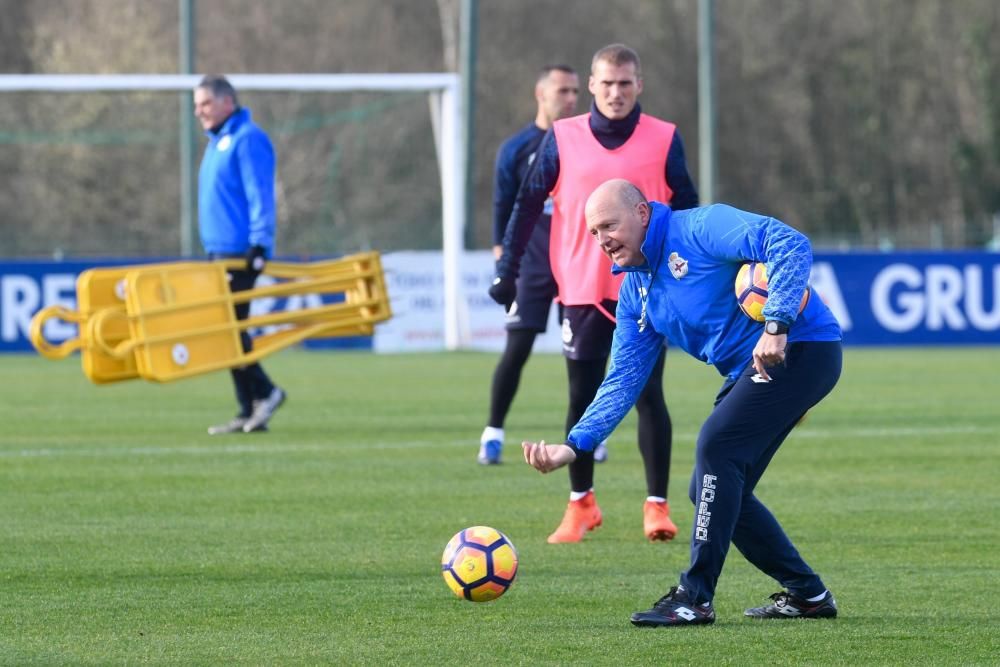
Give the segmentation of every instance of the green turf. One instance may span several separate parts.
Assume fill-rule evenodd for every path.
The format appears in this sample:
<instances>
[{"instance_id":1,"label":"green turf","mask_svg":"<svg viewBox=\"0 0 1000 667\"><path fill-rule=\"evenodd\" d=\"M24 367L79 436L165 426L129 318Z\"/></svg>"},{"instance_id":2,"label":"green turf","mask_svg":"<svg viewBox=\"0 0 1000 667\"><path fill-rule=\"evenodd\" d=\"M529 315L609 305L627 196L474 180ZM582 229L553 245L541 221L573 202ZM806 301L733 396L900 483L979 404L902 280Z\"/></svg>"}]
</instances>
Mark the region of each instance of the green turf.
<instances>
[{"instance_id":1,"label":"green turf","mask_svg":"<svg viewBox=\"0 0 1000 667\"><path fill-rule=\"evenodd\" d=\"M484 468L474 463L495 356L474 353L402 356L285 352L266 364L291 396L268 433L210 438L204 426L231 415L230 381L222 374L161 386L136 381L100 388L87 383L76 360L52 362L26 355L0 359L0 664L526 664L705 665L726 664L997 664L1000 659L1000 419L1000 348L848 350L841 385L786 442L759 486L759 493L837 596L842 616L834 621L754 621L741 618L743 607L762 603L778 587L732 552L719 585L714 627L638 630L628 624L628 614L657 600L686 565L692 513L686 494L694 437L720 382L714 372L677 353L669 355L666 388L676 432L671 499L684 540L648 545L641 535L642 476L631 416L612 438L611 460L598 469L597 488L605 524L579 545L546 545L545 538L560 518L568 487L563 471L544 477L522 464L509 445L506 465ZM522 564L514 588L497 602L478 605L453 598L438 572L441 550L454 531L472 524L490 524L510 535ZM565 375L561 357L540 355L530 362L508 424L508 439L560 438L565 408Z\"/></svg>"}]
</instances>

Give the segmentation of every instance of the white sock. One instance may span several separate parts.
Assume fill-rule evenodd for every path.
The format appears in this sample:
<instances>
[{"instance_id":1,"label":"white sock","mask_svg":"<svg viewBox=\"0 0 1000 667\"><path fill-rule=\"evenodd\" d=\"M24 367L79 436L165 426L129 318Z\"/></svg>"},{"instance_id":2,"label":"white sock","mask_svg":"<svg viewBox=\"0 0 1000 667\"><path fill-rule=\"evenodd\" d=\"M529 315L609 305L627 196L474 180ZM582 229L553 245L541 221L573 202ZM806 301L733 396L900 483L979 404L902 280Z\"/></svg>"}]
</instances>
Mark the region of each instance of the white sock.
<instances>
[{"instance_id":1,"label":"white sock","mask_svg":"<svg viewBox=\"0 0 1000 667\"><path fill-rule=\"evenodd\" d=\"M809 598L805 598L810 602L817 602L823 599L826 595L828 591L824 590L820 595L813 597Z\"/></svg>"},{"instance_id":2,"label":"white sock","mask_svg":"<svg viewBox=\"0 0 1000 667\"><path fill-rule=\"evenodd\" d=\"M481 436L481 445L491 440L496 440L503 443L504 439L504 429L490 426L486 426Z\"/></svg>"},{"instance_id":3,"label":"white sock","mask_svg":"<svg viewBox=\"0 0 1000 667\"><path fill-rule=\"evenodd\" d=\"M665 503L667 502L666 498L655 496L647 496L646 501L649 502Z\"/></svg>"},{"instance_id":4,"label":"white sock","mask_svg":"<svg viewBox=\"0 0 1000 667\"><path fill-rule=\"evenodd\" d=\"M592 487L589 491L581 492L571 491L570 496L570 501L576 501L581 499L594 490Z\"/></svg>"}]
</instances>

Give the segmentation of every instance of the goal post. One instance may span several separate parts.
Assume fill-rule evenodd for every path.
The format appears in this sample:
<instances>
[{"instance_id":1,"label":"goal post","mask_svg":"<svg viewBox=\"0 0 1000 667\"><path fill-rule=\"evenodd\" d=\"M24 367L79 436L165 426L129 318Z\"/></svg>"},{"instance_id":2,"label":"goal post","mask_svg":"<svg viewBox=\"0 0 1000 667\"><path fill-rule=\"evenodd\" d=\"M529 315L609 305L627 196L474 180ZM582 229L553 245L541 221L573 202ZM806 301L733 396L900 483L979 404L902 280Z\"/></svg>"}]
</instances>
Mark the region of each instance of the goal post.
<instances>
[{"instance_id":1,"label":"goal post","mask_svg":"<svg viewBox=\"0 0 1000 667\"><path fill-rule=\"evenodd\" d=\"M444 323L445 347L450 350L461 348L469 342L470 335L461 288L460 266L464 248L465 226L465 152L462 146L460 76L453 73L424 73L402 74L375 73L371 74L233 74L227 76L237 90L315 92L428 92L441 189ZM89 75L73 74L44 74L14 75L0 75L0 92L44 92L48 93L173 91L186 92L192 91L201 79L200 75L136 74ZM392 187L388 182L381 187Z\"/></svg>"}]
</instances>

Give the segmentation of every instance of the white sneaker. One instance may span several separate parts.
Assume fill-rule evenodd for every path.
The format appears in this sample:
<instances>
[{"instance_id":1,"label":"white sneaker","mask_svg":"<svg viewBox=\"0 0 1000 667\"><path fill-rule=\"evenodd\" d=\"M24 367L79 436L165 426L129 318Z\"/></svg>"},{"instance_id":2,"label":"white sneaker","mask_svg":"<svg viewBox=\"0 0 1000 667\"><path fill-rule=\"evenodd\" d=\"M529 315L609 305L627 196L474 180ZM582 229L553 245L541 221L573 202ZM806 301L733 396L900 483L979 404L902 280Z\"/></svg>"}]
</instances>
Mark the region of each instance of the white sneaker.
<instances>
[{"instance_id":1,"label":"white sneaker","mask_svg":"<svg viewBox=\"0 0 1000 667\"><path fill-rule=\"evenodd\" d=\"M598 444L593 453L595 462L598 463L602 463L607 461L608 457L607 441L603 441Z\"/></svg>"},{"instance_id":2,"label":"white sneaker","mask_svg":"<svg viewBox=\"0 0 1000 667\"><path fill-rule=\"evenodd\" d=\"M246 421L241 429L247 433L264 429L279 407L285 402L287 395L281 388L275 387L267 398L256 402L255 401L253 413Z\"/></svg>"},{"instance_id":3,"label":"white sneaker","mask_svg":"<svg viewBox=\"0 0 1000 667\"><path fill-rule=\"evenodd\" d=\"M481 465L493 465L500 464L501 460L504 437L504 430L498 427L486 426L484 429L480 439L480 446L476 461Z\"/></svg>"},{"instance_id":4,"label":"white sneaker","mask_svg":"<svg viewBox=\"0 0 1000 667\"><path fill-rule=\"evenodd\" d=\"M493 465L501 463L502 448L503 443L496 439L482 442L478 453L477 462L482 465Z\"/></svg>"},{"instance_id":5,"label":"white sneaker","mask_svg":"<svg viewBox=\"0 0 1000 667\"><path fill-rule=\"evenodd\" d=\"M245 425L249 418L247 417L238 416L225 423L214 425L208 427L208 435L215 435L235 433L242 433Z\"/></svg>"}]
</instances>

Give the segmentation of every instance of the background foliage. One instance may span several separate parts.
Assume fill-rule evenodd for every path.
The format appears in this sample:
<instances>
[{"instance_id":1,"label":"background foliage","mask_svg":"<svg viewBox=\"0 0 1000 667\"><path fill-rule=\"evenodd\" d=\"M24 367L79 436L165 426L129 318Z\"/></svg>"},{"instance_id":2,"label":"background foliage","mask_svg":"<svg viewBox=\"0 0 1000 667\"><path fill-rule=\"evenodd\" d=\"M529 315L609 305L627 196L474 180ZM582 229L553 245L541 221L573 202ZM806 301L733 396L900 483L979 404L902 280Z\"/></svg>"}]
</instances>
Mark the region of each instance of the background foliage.
<instances>
[{"instance_id":1,"label":"background foliage","mask_svg":"<svg viewBox=\"0 0 1000 667\"><path fill-rule=\"evenodd\" d=\"M1000 204L1000 24L1000 5L990 0L817 0L797 4L776 0L716 0L720 200L780 217L812 235L819 246L982 247L997 233ZM4 229L0 255L97 254L171 254L178 248L177 95L4 95L0 110L0 221ZM246 94L244 101L274 137L280 158L280 247L285 254L436 247L440 244L440 197L426 100L422 96ZM533 117L532 82L540 64L568 62L586 74L593 51L610 41L627 41L643 56L643 109L679 123L693 172L697 176L696 7L692 0L480 0L475 161L475 216L470 222L469 245L489 245L492 160L499 142ZM258 0L197 2L197 69L230 73L323 72L423 72L455 69L458 0L366 0L265 2ZM0 70L6 73L169 73L177 71L178 4L175 0L0 0Z\"/></svg>"}]
</instances>

